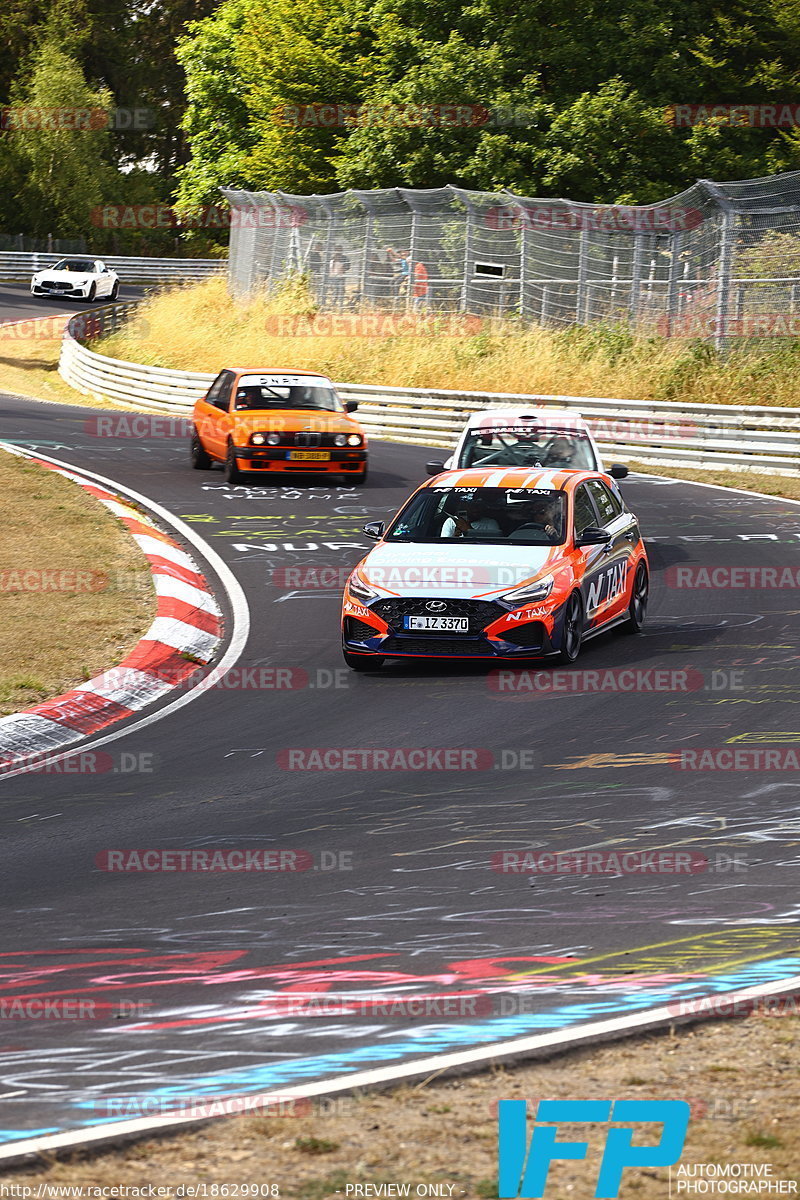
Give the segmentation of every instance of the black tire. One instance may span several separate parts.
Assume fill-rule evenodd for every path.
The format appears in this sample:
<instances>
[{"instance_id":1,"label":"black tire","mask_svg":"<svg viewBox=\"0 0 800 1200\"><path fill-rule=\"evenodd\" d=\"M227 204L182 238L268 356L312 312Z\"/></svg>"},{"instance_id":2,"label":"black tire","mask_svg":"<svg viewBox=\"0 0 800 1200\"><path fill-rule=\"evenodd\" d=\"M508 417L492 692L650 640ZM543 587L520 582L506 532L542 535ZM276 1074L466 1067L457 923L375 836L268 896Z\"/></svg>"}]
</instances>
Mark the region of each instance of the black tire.
<instances>
[{"instance_id":1,"label":"black tire","mask_svg":"<svg viewBox=\"0 0 800 1200\"><path fill-rule=\"evenodd\" d=\"M345 663L350 669L361 673L377 671L383 667L385 661L385 657L380 655L370 655L352 654L343 648L343 655Z\"/></svg>"},{"instance_id":2,"label":"black tire","mask_svg":"<svg viewBox=\"0 0 800 1200\"><path fill-rule=\"evenodd\" d=\"M632 588L631 599L628 610L628 618L622 626L622 631L628 634L637 635L641 633L644 625L649 597L649 576L647 568L644 562L640 562L637 567Z\"/></svg>"},{"instance_id":3,"label":"black tire","mask_svg":"<svg viewBox=\"0 0 800 1200\"><path fill-rule=\"evenodd\" d=\"M96 286L93 282L90 288L89 293L87 295L87 302L91 303L95 301L96 297Z\"/></svg>"},{"instance_id":4,"label":"black tire","mask_svg":"<svg viewBox=\"0 0 800 1200\"><path fill-rule=\"evenodd\" d=\"M192 467L197 470L209 470L212 466L212 461L210 457L204 449L198 433L195 427L191 437L190 456Z\"/></svg>"},{"instance_id":5,"label":"black tire","mask_svg":"<svg viewBox=\"0 0 800 1200\"><path fill-rule=\"evenodd\" d=\"M582 644L584 617L582 600L579 592L575 591L569 597L565 606L561 639L561 644L558 655L558 662L564 664L574 663L578 658Z\"/></svg>"},{"instance_id":6,"label":"black tire","mask_svg":"<svg viewBox=\"0 0 800 1200\"><path fill-rule=\"evenodd\" d=\"M112 288L109 298L111 301L115 301L117 299L119 292L119 282L120 281L116 280Z\"/></svg>"},{"instance_id":7,"label":"black tire","mask_svg":"<svg viewBox=\"0 0 800 1200\"><path fill-rule=\"evenodd\" d=\"M243 473L240 471L236 462L233 443L229 442L227 448L224 470L225 481L232 486L243 482L244 478Z\"/></svg>"}]
</instances>

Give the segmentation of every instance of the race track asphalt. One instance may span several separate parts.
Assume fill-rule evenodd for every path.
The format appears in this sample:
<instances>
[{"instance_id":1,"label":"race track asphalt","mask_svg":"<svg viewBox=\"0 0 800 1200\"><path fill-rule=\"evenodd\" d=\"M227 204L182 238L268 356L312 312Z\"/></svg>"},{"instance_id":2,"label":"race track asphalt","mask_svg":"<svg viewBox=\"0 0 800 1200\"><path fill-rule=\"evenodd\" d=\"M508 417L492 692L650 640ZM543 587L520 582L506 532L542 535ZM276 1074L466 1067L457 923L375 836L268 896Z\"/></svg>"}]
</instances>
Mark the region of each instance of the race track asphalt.
<instances>
[{"instance_id":1,"label":"race track asphalt","mask_svg":"<svg viewBox=\"0 0 800 1200\"><path fill-rule=\"evenodd\" d=\"M781 501L637 475L621 485L645 532L654 577L649 620L643 637L604 635L586 646L575 668L528 673L528 690L503 691L486 666L394 664L378 675L355 675L342 667L338 626L340 586L315 586L355 563L369 547L360 525L388 517L423 476L429 448L375 442L367 488L335 488L310 480L288 487L226 486L219 471L192 472L181 422L102 414L0 396L0 438L77 465L135 489L193 526L230 566L245 590L253 619L250 641L227 686L211 689L172 715L107 743L94 772L53 770L0 779L3 1016L0 1026L1 1141L179 1106L183 1098L252 1093L541 1029L559 1028L640 1007L799 973L797 773L789 769L680 769L675 753L697 748L796 750L797 590L790 587L676 587L676 567L800 567L800 507ZM692 850L703 867L689 874L517 874L496 869L500 852L589 850ZM95 864L104 850L133 849L301 850L302 871L108 872ZM479 769L287 770L290 748L413 748L460 748ZM43 1017L13 1017L15 999L50 999ZM64 1019L68 997L97 1005L84 1020Z\"/></svg>"}]
</instances>

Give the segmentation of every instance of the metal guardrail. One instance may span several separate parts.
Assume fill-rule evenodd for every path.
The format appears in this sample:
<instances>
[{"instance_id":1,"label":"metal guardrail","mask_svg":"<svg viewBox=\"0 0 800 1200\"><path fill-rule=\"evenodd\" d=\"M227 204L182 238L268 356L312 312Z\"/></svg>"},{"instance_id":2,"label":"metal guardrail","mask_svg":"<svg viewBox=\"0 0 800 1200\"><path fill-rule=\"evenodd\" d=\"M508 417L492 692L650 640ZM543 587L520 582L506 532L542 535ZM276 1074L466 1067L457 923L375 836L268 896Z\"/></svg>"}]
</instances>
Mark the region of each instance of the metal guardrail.
<instances>
[{"instance_id":1,"label":"metal guardrail","mask_svg":"<svg viewBox=\"0 0 800 1200\"><path fill-rule=\"evenodd\" d=\"M340 397L359 401L358 419L370 434L394 441L451 449L471 412L512 405L553 406L574 411L587 420L605 459L637 460L648 464L713 469L733 469L800 477L800 408L750 407L682 402L659 402L549 395L468 392L337 383ZM155 412L189 414L195 400L205 392L215 376L211 373L178 371L120 360L96 353L83 343L87 336L99 336L120 327L134 304L109 305L72 318L65 328L59 367L62 378L81 393L116 402L124 407Z\"/></svg>"},{"instance_id":2,"label":"metal guardrail","mask_svg":"<svg viewBox=\"0 0 800 1200\"><path fill-rule=\"evenodd\" d=\"M80 256L46 253L0 251L0 280L12 282L29 282L33 273L53 265L64 257L100 257L105 264L119 274L122 282L149 282L154 283L201 279L227 271L227 259L203 259L151 258L93 255L89 254Z\"/></svg>"}]
</instances>

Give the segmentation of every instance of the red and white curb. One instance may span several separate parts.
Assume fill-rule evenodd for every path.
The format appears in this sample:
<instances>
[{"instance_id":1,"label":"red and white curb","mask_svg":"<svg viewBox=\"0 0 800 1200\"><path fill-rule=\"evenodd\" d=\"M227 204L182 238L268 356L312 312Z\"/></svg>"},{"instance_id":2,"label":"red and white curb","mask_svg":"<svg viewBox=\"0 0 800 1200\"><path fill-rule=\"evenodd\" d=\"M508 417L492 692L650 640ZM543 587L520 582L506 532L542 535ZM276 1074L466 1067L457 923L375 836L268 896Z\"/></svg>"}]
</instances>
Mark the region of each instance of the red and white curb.
<instances>
[{"instance_id":1,"label":"red and white curb","mask_svg":"<svg viewBox=\"0 0 800 1200\"><path fill-rule=\"evenodd\" d=\"M148 631L122 663L72 690L19 713L0 718L0 772L20 766L29 758L46 756L130 716L182 685L184 689L188 678L211 661L220 645L223 628L222 613L206 580L191 557L130 500L77 473L32 454L10 447L6 449L78 484L122 521L149 561L157 596L157 614Z\"/></svg>"}]
</instances>

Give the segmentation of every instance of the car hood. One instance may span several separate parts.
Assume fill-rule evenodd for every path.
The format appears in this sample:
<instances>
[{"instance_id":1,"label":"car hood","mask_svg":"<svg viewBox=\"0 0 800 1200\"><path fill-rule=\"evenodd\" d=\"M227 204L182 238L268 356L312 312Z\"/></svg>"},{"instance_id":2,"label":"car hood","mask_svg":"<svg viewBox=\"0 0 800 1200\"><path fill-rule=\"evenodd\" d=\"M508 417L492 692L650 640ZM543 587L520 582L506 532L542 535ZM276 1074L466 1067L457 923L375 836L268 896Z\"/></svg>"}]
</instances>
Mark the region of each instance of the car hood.
<instances>
[{"instance_id":1,"label":"car hood","mask_svg":"<svg viewBox=\"0 0 800 1200\"><path fill-rule=\"evenodd\" d=\"M48 270L46 269L36 273L35 278L62 282L63 281L73 282L79 284L85 283L90 279L97 279L96 274L85 272L63 271Z\"/></svg>"},{"instance_id":2,"label":"car hood","mask_svg":"<svg viewBox=\"0 0 800 1200\"><path fill-rule=\"evenodd\" d=\"M334 412L326 413L308 410L269 410L264 410L235 412L231 414L236 430L249 434L256 431L282 431L297 432L307 430L313 432L336 433L364 433L358 423L346 414Z\"/></svg>"},{"instance_id":3,"label":"car hood","mask_svg":"<svg viewBox=\"0 0 800 1200\"><path fill-rule=\"evenodd\" d=\"M433 544L394 542L381 543L361 562L360 573L377 589L388 594L408 596L479 598L488 599L518 587L555 566L562 548L557 546L487 545L470 547L459 541L454 543L440 542Z\"/></svg>"}]
</instances>

